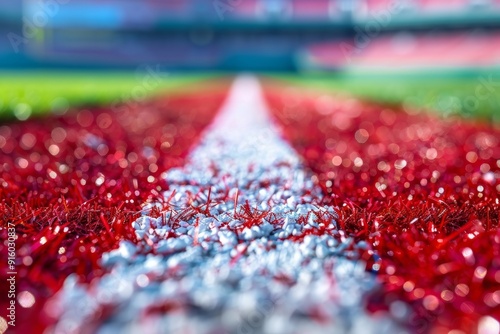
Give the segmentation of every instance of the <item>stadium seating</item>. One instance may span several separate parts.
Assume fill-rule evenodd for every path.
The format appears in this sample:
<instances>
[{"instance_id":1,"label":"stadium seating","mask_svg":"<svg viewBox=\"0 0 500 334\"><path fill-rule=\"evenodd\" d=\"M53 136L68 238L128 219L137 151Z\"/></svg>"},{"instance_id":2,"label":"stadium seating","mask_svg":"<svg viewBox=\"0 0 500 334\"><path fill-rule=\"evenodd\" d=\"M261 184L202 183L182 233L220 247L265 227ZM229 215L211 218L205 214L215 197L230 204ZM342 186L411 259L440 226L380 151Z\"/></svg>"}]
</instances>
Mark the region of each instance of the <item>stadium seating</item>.
<instances>
[{"instance_id":1,"label":"stadium seating","mask_svg":"<svg viewBox=\"0 0 500 334\"><path fill-rule=\"evenodd\" d=\"M237 17L251 18L255 16L258 10L258 5L259 1L257 0L249 0L247 1L240 1L240 3L239 4L232 7L231 10L234 11L234 15Z\"/></svg>"},{"instance_id":2,"label":"stadium seating","mask_svg":"<svg viewBox=\"0 0 500 334\"><path fill-rule=\"evenodd\" d=\"M375 68L415 68L432 66L437 67L471 67L500 65L500 33L457 33L435 34L417 34L402 33L369 40L365 46L356 49L353 41L346 40L333 43L319 44L311 47L307 52L309 64L315 67L336 69L348 66L355 66ZM443 57L444 53L448 57Z\"/></svg>"},{"instance_id":3,"label":"stadium seating","mask_svg":"<svg viewBox=\"0 0 500 334\"><path fill-rule=\"evenodd\" d=\"M305 18L322 18L326 19L330 17L333 9L334 9L334 1L324 0L313 0L309 1L297 0L292 1L293 7L293 17L298 19Z\"/></svg>"}]
</instances>

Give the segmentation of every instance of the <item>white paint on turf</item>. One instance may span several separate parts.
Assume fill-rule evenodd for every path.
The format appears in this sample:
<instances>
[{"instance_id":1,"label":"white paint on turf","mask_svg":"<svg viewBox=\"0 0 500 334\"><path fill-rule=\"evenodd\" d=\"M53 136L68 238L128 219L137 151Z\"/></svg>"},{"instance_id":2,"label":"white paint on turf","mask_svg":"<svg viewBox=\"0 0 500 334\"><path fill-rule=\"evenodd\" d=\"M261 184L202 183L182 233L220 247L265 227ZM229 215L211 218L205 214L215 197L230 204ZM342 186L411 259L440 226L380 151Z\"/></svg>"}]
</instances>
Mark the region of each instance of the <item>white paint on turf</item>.
<instances>
[{"instance_id":1,"label":"white paint on turf","mask_svg":"<svg viewBox=\"0 0 500 334\"><path fill-rule=\"evenodd\" d=\"M105 276L84 288L70 277L56 299L61 311L54 332L86 332L87 324L105 308L112 310L108 320L89 332L108 333L271 333L375 333L401 331L385 317L371 317L363 310L363 296L375 286L374 276L366 272L364 262L344 259L341 252L352 240L338 237L333 209L319 206L314 200L322 195L291 147L279 137L278 132L271 121L257 79L247 76L236 78L227 100L214 123L204 135L201 143L192 153L186 166L164 173L171 187L165 195L173 209L157 219L147 216L147 206L143 216L134 223L137 235L143 241L138 245L123 241L118 249L103 255L103 264L110 270ZM240 216L247 204L254 209L271 212L254 222L253 226L246 226ZM295 241L287 239L315 231L322 227L328 232L318 236L310 235ZM328 226L319 226L317 213L331 218ZM186 208L203 207L209 196L211 205L209 209L196 212ZM152 312L151 306L157 306L162 312Z\"/></svg>"}]
</instances>

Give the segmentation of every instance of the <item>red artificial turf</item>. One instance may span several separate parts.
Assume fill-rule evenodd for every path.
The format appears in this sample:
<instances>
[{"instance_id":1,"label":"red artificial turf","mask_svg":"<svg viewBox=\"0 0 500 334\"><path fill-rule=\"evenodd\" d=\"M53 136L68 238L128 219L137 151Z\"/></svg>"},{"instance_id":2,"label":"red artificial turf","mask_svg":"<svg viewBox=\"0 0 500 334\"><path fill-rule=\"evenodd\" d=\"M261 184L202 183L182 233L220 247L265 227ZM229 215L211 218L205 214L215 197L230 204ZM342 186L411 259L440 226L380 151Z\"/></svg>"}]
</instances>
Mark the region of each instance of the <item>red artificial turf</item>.
<instances>
[{"instance_id":1,"label":"red artificial turf","mask_svg":"<svg viewBox=\"0 0 500 334\"><path fill-rule=\"evenodd\" d=\"M267 99L287 138L316 174L316 179L324 192L324 203L336 207L339 231L333 233L335 237L352 236L356 240L366 240L369 246L366 250L350 247L344 254L359 253L368 262L367 269L377 272L383 288L371 296L368 307L373 312L391 309L394 314L403 314L399 319L419 332L446 333L452 328L459 328L468 333L476 331L479 318L484 314L500 318L500 241L499 218L500 168L499 127L456 119L443 120L435 116L408 113L392 108L340 97L331 98L314 94L291 94L286 90L268 87ZM202 129L211 122L224 97L224 88L208 92L155 99L139 106L121 108L117 113L105 108L75 111L66 115L0 126L0 209L2 213L0 235L7 240L7 223L15 223L17 236L17 292L28 291L36 297L35 306L18 312L17 324L28 324L30 332L41 331L50 317L50 307L44 307L44 301L58 290L66 277L74 273L87 282L103 274L99 264L102 253L117 247L121 239L136 240L131 226L146 201L162 201L162 192L169 186L161 179L161 173L171 167L182 165L189 148L194 145ZM247 205L233 215L251 224L259 224L263 217L273 222L272 214L255 210ZM174 220L208 209L213 199L196 194L192 206L174 216ZM4 243L0 247L0 279L6 280L7 248ZM316 216L327 226L332 219L331 215L317 211ZM404 316L399 299L411 304L411 314ZM6 285L1 285L0 294L7 296ZM8 300L2 300L0 307L4 310Z\"/></svg>"},{"instance_id":2,"label":"red artificial turf","mask_svg":"<svg viewBox=\"0 0 500 334\"><path fill-rule=\"evenodd\" d=\"M154 98L146 103L121 105L117 112L107 108L82 109L69 112L65 115L0 125L0 237L7 241L7 224L14 224L17 236L16 245L16 292L29 291L37 301L30 309L20 309L18 304L16 328L21 334L24 324L26 333L41 332L49 319L51 310L43 309L44 301L58 290L68 275L75 274L83 281L89 281L103 273L99 263L102 253L116 248L122 239L135 240L135 234L131 224L138 216L145 201L162 201L162 192L168 188L160 174L173 166L182 165L189 150L196 142L201 132L212 120L225 97L226 87L224 83L205 91ZM7 280L7 242L0 245L0 280ZM9 301L2 297L0 305L3 317ZM7 284L1 283L0 296L7 296Z\"/></svg>"},{"instance_id":3,"label":"red artificial turf","mask_svg":"<svg viewBox=\"0 0 500 334\"><path fill-rule=\"evenodd\" d=\"M500 230L499 226L500 162L500 127L457 118L444 119L428 114L405 112L399 109L339 96L310 94L268 85L266 96L275 118L282 125L284 137L289 140L308 166L315 172L317 181L325 193L324 203L334 205L339 216L338 227L357 240L366 240L370 246L362 257L369 260L369 270L377 271L384 290L371 296L368 307L373 311L392 309L393 314L401 314L399 320L421 333L447 333L451 329L459 329L468 333L476 333L478 320L485 314L500 319ZM403 300L411 305L411 312L405 314L402 304L397 300ZM381 260L373 261L373 254L379 255Z\"/></svg>"}]
</instances>

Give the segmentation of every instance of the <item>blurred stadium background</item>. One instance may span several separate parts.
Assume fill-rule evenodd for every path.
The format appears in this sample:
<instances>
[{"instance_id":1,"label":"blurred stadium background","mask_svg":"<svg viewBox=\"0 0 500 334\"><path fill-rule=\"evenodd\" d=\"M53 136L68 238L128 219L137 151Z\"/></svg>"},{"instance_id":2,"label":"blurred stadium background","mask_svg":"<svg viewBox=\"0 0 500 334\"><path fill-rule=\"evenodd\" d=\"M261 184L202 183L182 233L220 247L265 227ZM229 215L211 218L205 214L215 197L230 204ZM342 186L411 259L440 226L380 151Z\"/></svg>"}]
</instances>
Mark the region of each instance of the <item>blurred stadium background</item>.
<instances>
[{"instance_id":1,"label":"blurred stadium background","mask_svg":"<svg viewBox=\"0 0 500 334\"><path fill-rule=\"evenodd\" d=\"M258 71L299 84L324 89L346 91L351 94L385 103L400 104L442 112L482 117L492 122L499 119L500 96L497 85L489 88L487 97L476 98L477 85L498 82L500 76L500 0L494 0L253 0L149 0L145 1L127 0L26 0L0 2L0 64L1 78L0 115L7 118L19 113L26 117L25 106L29 104L32 114L47 112L63 102L72 105L106 103L130 91L137 83L137 78L129 74L146 65L170 74L158 89L194 81L209 74Z\"/></svg>"},{"instance_id":2,"label":"blurred stadium background","mask_svg":"<svg viewBox=\"0 0 500 334\"><path fill-rule=\"evenodd\" d=\"M1 77L0 116L5 117L42 113L54 109L54 105L107 103L131 90L137 83L137 76L129 74L146 65L170 75L158 88L175 87L182 82L191 82L209 74L248 71L264 72L296 84L331 90L344 91L362 97L382 102L468 116L479 116L490 121L499 120L500 96L497 83L500 77L500 0L355 0L168 0L127 1L41 0L5 0L0 3L0 71ZM477 86L489 82L488 94L480 99L476 95ZM26 113L26 105L31 107L30 113Z\"/></svg>"},{"instance_id":3,"label":"blurred stadium background","mask_svg":"<svg viewBox=\"0 0 500 334\"><path fill-rule=\"evenodd\" d=\"M288 71L308 69L341 69L351 66L392 68L440 66L469 67L497 65L500 57L500 36L493 30L500 26L500 0L399 0L213 0L149 0L145 1L123 0L90 1L86 0L25 0L21 1L1 1L0 9L0 67L5 68L132 68L144 62L160 64L167 69L212 70L255 70ZM346 57L350 46L355 46L357 50L351 57Z\"/></svg>"}]
</instances>

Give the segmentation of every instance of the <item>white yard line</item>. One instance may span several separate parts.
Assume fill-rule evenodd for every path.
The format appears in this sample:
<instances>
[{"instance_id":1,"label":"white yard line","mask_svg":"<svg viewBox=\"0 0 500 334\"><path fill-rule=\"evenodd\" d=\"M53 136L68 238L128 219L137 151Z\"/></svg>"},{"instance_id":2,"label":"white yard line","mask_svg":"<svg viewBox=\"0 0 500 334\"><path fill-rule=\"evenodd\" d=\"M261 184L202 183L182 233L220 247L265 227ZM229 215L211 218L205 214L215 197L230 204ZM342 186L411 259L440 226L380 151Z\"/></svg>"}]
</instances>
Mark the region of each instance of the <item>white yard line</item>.
<instances>
[{"instance_id":1,"label":"white yard line","mask_svg":"<svg viewBox=\"0 0 500 334\"><path fill-rule=\"evenodd\" d=\"M344 259L340 254L350 240L341 243L332 236L337 232L332 208L318 208L313 200L321 195L292 148L280 138L270 119L256 78L245 76L236 79L227 100L214 123L203 136L201 143L192 153L186 166L168 171L165 176L171 187L164 197L171 199L171 205L180 212L190 205L203 205L209 195L213 204L207 212L189 216L173 226L160 219L149 218L146 214L134 223L138 237L145 239L143 246L154 250L155 254L141 255L137 246L123 241L119 249L104 255L103 262L110 270L104 277L92 283L89 288L76 284L71 277L57 298L61 311L57 331L66 332L71 328L84 328L92 316L105 305L113 305L116 309L109 319L97 329L98 333L328 333L371 333L394 332L395 326L387 319L370 317L363 310L363 297L375 284L374 276L364 271L364 263ZM247 202L254 209L273 212L246 228L235 214L242 211ZM320 236L307 236L301 241L285 240L322 227L328 231ZM174 311L144 314L150 305L174 305ZM330 226L320 226L313 210L332 217ZM176 212L168 212L164 218L173 218Z\"/></svg>"}]
</instances>

